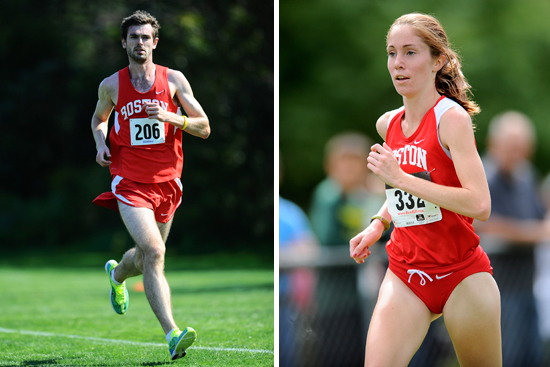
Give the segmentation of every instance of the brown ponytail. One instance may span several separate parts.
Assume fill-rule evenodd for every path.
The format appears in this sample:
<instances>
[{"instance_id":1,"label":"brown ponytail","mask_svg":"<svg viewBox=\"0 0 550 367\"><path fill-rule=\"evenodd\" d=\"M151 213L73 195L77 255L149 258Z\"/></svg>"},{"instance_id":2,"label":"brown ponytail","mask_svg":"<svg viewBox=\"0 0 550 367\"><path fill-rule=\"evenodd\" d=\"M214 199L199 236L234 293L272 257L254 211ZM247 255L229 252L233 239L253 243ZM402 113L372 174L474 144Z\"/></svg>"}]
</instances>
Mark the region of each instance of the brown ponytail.
<instances>
[{"instance_id":1,"label":"brown ponytail","mask_svg":"<svg viewBox=\"0 0 550 367\"><path fill-rule=\"evenodd\" d=\"M435 82L436 89L441 94L457 102L467 111L470 116L474 116L480 112L480 109L476 102L470 99L471 94L471 88L461 70L460 57L451 47L446 34L438 20L432 16L419 13L412 13L401 16L393 23L388 32L388 37L395 26L404 25L411 25L416 31L418 36L430 47L432 56L437 57L444 55L447 60L446 64L437 72Z\"/></svg>"}]
</instances>

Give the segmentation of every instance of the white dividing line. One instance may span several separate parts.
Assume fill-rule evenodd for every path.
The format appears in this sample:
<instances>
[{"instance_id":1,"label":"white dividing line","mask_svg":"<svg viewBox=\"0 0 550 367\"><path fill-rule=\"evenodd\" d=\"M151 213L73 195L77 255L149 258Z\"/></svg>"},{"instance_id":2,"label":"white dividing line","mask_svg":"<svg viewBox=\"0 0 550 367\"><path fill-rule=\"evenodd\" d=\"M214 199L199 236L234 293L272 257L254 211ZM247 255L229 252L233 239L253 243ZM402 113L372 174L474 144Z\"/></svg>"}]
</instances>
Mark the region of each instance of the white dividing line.
<instances>
[{"instance_id":1,"label":"white dividing line","mask_svg":"<svg viewBox=\"0 0 550 367\"><path fill-rule=\"evenodd\" d=\"M142 346L161 347L167 347L166 343L160 343L138 342L133 341L112 339L93 337L89 337L76 335L58 334L54 333L24 330L5 329L0 327L0 333L11 333L40 336L51 337L56 337L80 339L95 341L105 343L125 344ZM212 351L231 352L254 353L259 353L274 354L274 352L269 350L254 349L236 348L209 347L201 346L192 346L188 349L207 350Z\"/></svg>"}]
</instances>

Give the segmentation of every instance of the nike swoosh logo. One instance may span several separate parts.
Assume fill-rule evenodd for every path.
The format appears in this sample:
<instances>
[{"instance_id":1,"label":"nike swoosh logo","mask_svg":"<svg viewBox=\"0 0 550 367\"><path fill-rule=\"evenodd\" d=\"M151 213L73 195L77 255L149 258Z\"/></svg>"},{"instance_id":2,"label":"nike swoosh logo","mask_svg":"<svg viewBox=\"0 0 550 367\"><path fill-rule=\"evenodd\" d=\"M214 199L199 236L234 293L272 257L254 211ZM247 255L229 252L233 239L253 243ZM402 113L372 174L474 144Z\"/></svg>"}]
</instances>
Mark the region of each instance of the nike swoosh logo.
<instances>
[{"instance_id":1,"label":"nike swoosh logo","mask_svg":"<svg viewBox=\"0 0 550 367\"><path fill-rule=\"evenodd\" d=\"M156 92L156 94L159 94L164 92L166 90L163 90L159 92Z\"/></svg>"},{"instance_id":2,"label":"nike swoosh logo","mask_svg":"<svg viewBox=\"0 0 550 367\"><path fill-rule=\"evenodd\" d=\"M167 216L169 214L162 214L161 212L161 216Z\"/></svg>"},{"instance_id":3,"label":"nike swoosh logo","mask_svg":"<svg viewBox=\"0 0 550 367\"><path fill-rule=\"evenodd\" d=\"M425 138L419 141L416 141L415 139L414 144L418 144L424 141L425 139Z\"/></svg>"},{"instance_id":4,"label":"nike swoosh logo","mask_svg":"<svg viewBox=\"0 0 550 367\"><path fill-rule=\"evenodd\" d=\"M452 272L450 273L449 273L445 275L442 276L436 275L436 279L437 279L439 280L444 278L454 273Z\"/></svg>"}]
</instances>

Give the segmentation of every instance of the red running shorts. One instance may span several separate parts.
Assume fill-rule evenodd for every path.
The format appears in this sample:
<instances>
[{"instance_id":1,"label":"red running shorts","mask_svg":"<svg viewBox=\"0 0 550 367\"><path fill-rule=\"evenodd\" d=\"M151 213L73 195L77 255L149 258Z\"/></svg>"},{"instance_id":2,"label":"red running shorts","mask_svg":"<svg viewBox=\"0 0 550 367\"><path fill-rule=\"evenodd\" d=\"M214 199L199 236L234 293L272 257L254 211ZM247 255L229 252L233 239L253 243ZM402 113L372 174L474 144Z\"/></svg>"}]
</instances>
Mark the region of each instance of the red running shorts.
<instances>
[{"instance_id":1,"label":"red running shorts","mask_svg":"<svg viewBox=\"0 0 550 367\"><path fill-rule=\"evenodd\" d=\"M434 314L441 314L446 303L452 292L459 283L470 275L481 272L487 272L492 275L492 269L488 256L480 246L477 246L473 253L465 260L459 263L442 267L430 268L419 268L393 260L390 256L389 269L403 281L426 305Z\"/></svg>"},{"instance_id":2,"label":"red running shorts","mask_svg":"<svg viewBox=\"0 0 550 367\"><path fill-rule=\"evenodd\" d=\"M159 183L141 183L133 181L117 176L113 176L111 187L111 192L106 192L100 195L93 200L94 204L108 208L119 212L117 200L130 206L147 208L153 210L157 222L166 223L170 221L179 205L181 204L183 187L179 178L170 181Z\"/></svg>"}]
</instances>

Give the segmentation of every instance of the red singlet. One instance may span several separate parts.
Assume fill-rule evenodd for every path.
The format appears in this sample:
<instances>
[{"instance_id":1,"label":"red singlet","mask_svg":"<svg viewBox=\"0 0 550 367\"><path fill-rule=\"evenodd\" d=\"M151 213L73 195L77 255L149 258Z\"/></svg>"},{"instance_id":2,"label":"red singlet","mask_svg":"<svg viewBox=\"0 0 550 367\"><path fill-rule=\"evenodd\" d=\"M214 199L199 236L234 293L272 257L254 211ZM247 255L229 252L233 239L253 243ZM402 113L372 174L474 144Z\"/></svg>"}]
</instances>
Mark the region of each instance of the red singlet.
<instances>
[{"instance_id":1,"label":"red singlet","mask_svg":"<svg viewBox=\"0 0 550 367\"><path fill-rule=\"evenodd\" d=\"M182 131L175 126L152 119L148 119L144 103L156 103L169 112L177 113L178 109L172 99L167 77L167 68L156 64L155 83L150 90L144 93L138 92L131 83L128 66L118 72L119 82L119 88L117 104L115 110L115 121L110 133L110 142L111 160L110 171L112 176L120 176L136 182L147 183L157 183L169 181L181 177L183 164L182 141Z\"/></svg>"},{"instance_id":2,"label":"red singlet","mask_svg":"<svg viewBox=\"0 0 550 367\"><path fill-rule=\"evenodd\" d=\"M388 206L395 228L386 246L390 260L423 268L438 267L461 263L473 254L479 244L479 239L472 226L473 219L439 207L409 194L403 190L387 187ZM441 185L456 187L462 187L455 171L450 152L443 147L439 138L438 129L441 116L451 108L461 106L443 95L425 115L416 131L409 137L404 136L401 126L401 121L405 112L404 108L395 111L389 119L386 139L402 169L406 172Z\"/></svg>"}]
</instances>

